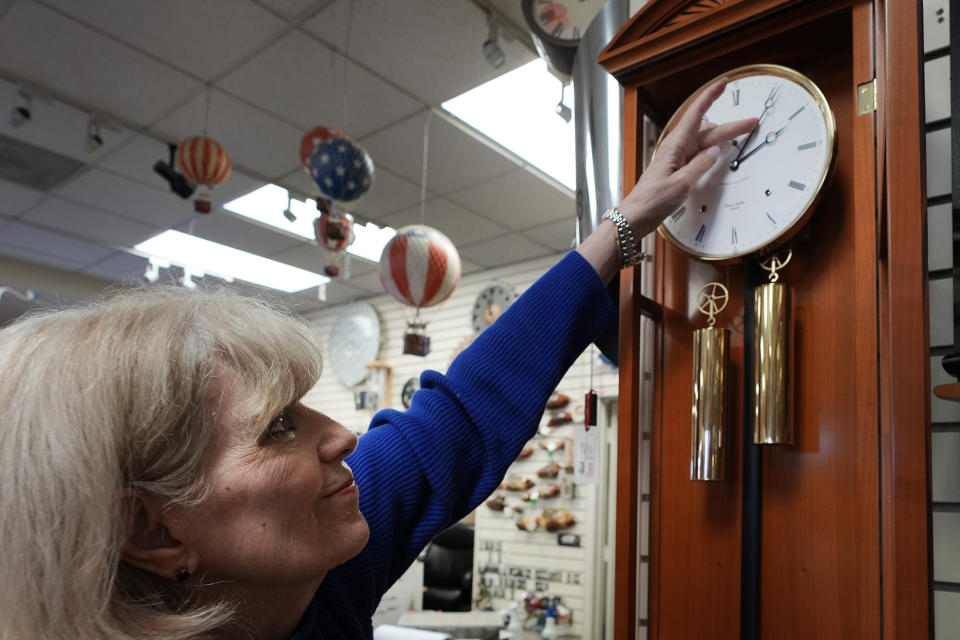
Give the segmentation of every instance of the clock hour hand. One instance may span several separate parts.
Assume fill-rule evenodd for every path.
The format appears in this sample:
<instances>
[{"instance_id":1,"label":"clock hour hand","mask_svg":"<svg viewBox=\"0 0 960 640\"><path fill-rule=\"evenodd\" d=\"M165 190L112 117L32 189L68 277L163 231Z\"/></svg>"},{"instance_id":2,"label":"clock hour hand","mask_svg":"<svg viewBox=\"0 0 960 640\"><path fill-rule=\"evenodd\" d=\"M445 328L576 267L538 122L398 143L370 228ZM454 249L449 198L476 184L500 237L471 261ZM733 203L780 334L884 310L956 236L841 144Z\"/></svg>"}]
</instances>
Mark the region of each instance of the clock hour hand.
<instances>
[{"instance_id":1,"label":"clock hour hand","mask_svg":"<svg viewBox=\"0 0 960 640\"><path fill-rule=\"evenodd\" d=\"M763 142L761 142L743 156L740 160L741 163L754 154L762 148L773 143L789 125L789 122L778 130L767 134Z\"/></svg>"},{"instance_id":2,"label":"clock hour hand","mask_svg":"<svg viewBox=\"0 0 960 640\"><path fill-rule=\"evenodd\" d=\"M776 96L779 89L779 85L775 85L771 90L764 102L764 107L754 127L748 134L743 143L739 146L739 151L735 159L731 161L729 166L731 171L736 171L744 158L744 153L746 148L753 136L759 128L768 110L772 108L775 102Z\"/></svg>"}]
</instances>

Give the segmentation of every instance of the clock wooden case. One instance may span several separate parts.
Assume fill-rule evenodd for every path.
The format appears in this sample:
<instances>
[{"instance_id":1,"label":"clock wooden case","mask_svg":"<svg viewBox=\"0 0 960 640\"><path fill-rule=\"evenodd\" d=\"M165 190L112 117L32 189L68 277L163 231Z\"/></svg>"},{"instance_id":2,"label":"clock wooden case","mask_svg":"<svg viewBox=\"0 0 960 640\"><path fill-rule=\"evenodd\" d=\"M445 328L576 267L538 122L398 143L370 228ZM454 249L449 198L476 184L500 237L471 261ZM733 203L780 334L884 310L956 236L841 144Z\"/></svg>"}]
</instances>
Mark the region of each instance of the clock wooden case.
<instances>
[{"instance_id":1,"label":"clock wooden case","mask_svg":"<svg viewBox=\"0 0 960 640\"><path fill-rule=\"evenodd\" d=\"M659 134L686 99L712 78L747 65L777 65L797 71L817 86L836 117L835 168L800 231L790 239L794 258L783 274L795 291L795 443L759 450L745 436L752 406L744 372L750 370L752 290L765 279L751 251L728 251L738 262L692 258L663 236L657 237L652 284L644 288L638 267L621 272L620 386L614 638L633 639L646 626L648 638L914 638L930 636L931 586L928 521L929 379L926 290L923 258L924 210L921 155L920 68L916 3L869 0L651 0L621 29L599 58L624 87L624 188L635 183ZM727 312L717 320L731 329L730 364L734 387L729 413L733 444L728 479L718 484L689 481L691 333L697 321L692 296L707 281L723 281L732 292ZM641 367L641 316L655 319L652 410L635 393L649 372ZM649 446L649 468L641 468L642 447ZM744 162L760 160L767 148ZM640 481L649 473L649 490Z\"/></svg>"}]
</instances>

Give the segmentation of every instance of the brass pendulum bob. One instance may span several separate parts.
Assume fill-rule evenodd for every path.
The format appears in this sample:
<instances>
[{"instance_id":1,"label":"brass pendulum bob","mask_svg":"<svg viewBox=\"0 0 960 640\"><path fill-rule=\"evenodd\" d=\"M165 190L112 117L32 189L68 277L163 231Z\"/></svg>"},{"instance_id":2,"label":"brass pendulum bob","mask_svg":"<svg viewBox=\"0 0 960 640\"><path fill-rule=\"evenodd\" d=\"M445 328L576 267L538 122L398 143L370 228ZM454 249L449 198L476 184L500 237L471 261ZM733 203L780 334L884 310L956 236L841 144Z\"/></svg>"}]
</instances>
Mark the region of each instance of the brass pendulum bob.
<instances>
[{"instance_id":1,"label":"brass pendulum bob","mask_svg":"<svg viewBox=\"0 0 960 640\"><path fill-rule=\"evenodd\" d=\"M790 261L792 254L791 250L783 260L777 254L760 263L762 267L770 272L769 282L756 288L754 292L755 328L753 351L754 415L754 444L793 444L793 428L791 398L792 324L792 311L789 288L778 281L779 275L778 271Z\"/></svg>"},{"instance_id":2,"label":"brass pendulum bob","mask_svg":"<svg viewBox=\"0 0 960 640\"><path fill-rule=\"evenodd\" d=\"M693 383L691 428L690 480L712 481L725 479L727 462L726 409L730 330L715 327L715 315L724 309L728 300L728 290L720 282L710 282L703 286L698 293L698 309L708 316L708 327L693 331Z\"/></svg>"}]
</instances>

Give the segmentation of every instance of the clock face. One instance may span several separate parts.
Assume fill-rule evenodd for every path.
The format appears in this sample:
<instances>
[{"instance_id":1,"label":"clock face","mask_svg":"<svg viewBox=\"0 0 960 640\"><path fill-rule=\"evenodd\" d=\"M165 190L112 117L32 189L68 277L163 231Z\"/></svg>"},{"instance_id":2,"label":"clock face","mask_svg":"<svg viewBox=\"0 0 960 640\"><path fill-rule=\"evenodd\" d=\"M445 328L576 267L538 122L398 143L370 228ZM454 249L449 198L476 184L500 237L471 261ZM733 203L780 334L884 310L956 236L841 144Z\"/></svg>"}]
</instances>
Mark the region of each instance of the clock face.
<instances>
[{"instance_id":1,"label":"clock face","mask_svg":"<svg viewBox=\"0 0 960 640\"><path fill-rule=\"evenodd\" d=\"M540 37L553 41L557 44L566 44L576 46L594 17L603 5L605 0L565 0L561 1L545 0L524 0L523 7L528 22Z\"/></svg>"},{"instance_id":2,"label":"clock face","mask_svg":"<svg viewBox=\"0 0 960 640\"><path fill-rule=\"evenodd\" d=\"M737 69L725 75L729 80L725 91L707 111L704 119L717 124L752 117L760 117L756 130L721 146L721 156L695 186L686 202L665 220L659 231L685 253L707 260L727 260L778 246L790 238L812 212L818 195L833 166L836 140L834 118L822 93L808 78L788 68L772 65L755 65ZM665 128L668 132L680 115L703 89L700 89L684 103Z\"/></svg>"},{"instance_id":3,"label":"clock face","mask_svg":"<svg viewBox=\"0 0 960 640\"><path fill-rule=\"evenodd\" d=\"M375 309L371 305L364 303L355 303L345 308L335 321L330 333L327 349L328 360L337 378L347 387L354 387L367 377L366 363L376 359L380 346L380 321Z\"/></svg>"},{"instance_id":4,"label":"clock face","mask_svg":"<svg viewBox=\"0 0 960 640\"><path fill-rule=\"evenodd\" d=\"M402 404L405 408L409 409L411 405L413 396L420 387L419 380L417 377L412 377L406 381L402 389L401 396L401 400Z\"/></svg>"},{"instance_id":5,"label":"clock face","mask_svg":"<svg viewBox=\"0 0 960 640\"><path fill-rule=\"evenodd\" d=\"M480 332L495 321L500 314L510 306L517 296L513 291L504 285L497 283L484 288L476 298L472 311L472 326L476 332Z\"/></svg>"}]
</instances>

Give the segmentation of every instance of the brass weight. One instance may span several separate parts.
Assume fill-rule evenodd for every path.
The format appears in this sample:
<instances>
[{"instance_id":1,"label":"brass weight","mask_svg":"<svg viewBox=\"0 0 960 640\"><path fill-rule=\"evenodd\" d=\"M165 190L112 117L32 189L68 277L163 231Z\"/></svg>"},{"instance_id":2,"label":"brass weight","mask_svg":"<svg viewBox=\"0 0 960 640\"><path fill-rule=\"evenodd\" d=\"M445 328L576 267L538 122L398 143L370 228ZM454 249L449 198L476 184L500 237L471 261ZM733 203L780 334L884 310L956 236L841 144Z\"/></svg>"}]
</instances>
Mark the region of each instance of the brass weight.
<instances>
[{"instance_id":1,"label":"brass weight","mask_svg":"<svg viewBox=\"0 0 960 640\"><path fill-rule=\"evenodd\" d=\"M776 271L790 260L792 253L783 261L774 256L762 266L771 272L770 281L754 290L755 318L755 335L753 349L754 413L754 444L792 444L794 439L792 413L791 369L793 342L792 311L790 290L786 285L777 282L779 275Z\"/></svg>"},{"instance_id":2,"label":"brass weight","mask_svg":"<svg viewBox=\"0 0 960 640\"><path fill-rule=\"evenodd\" d=\"M691 430L690 480L722 481L726 477L727 455L726 413L730 330L715 327L715 315L725 307L728 299L728 292L721 283L711 282L703 286L698 294L698 309L708 315L709 327L695 330L693 334L693 376Z\"/></svg>"}]
</instances>

